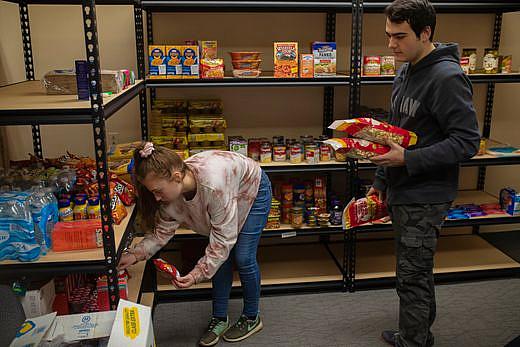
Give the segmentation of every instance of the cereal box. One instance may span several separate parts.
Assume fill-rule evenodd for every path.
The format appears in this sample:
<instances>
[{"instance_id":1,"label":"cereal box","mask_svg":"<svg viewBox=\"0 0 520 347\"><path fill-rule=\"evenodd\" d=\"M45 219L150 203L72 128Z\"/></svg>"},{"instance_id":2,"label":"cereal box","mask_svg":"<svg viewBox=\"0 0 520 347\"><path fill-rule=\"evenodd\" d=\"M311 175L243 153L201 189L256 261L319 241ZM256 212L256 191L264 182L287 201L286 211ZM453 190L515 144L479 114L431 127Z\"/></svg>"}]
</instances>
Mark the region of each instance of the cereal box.
<instances>
[{"instance_id":1,"label":"cereal box","mask_svg":"<svg viewBox=\"0 0 520 347\"><path fill-rule=\"evenodd\" d=\"M303 78L313 78L314 76L314 58L313 54L300 54L300 77Z\"/></svg>"},{"instance_id":2,"label":"cereal box","mask_svg":"<svg viewBox=\"0 0 520 347\"><path fill-rule=\"evenodd\" d=\"M312 42L312 50L314 58L314 77L319 77L336 76L336 42Z\"/></svg>"},{"instance_id":3,"label":"cereal box","mask_svg":"<svg viewBox=\"0 0 520 347\"><path fill-rule=\"evenodd\" d=\"M199 78L199 47L195 45L190 45L186 46L182 46L183 48L182 52L183 78Z\"/></svg>"},{"instance_id":4,"label":"cereal box","mask_svg":"<svg viewBox=\"0 0 520 347\"><path fill-rule=\"evenodd\" d=\"M274 42L274 78L289 78L298 77L298 42Z\"/></svg>"},{"instance_id":5,"label":"cereal box","mask_svg":"<svg viewBox=\"0 0 520 347\"><path fill-rule=\"evenodd\" d=\"M160 78L166 78L167 72L166 73L165 54L165 46L159 45L149 45L149 70L150 78L155 79Z\"/></svg>"},{"instance_id":6,"label":"cereal box","mask_svg":"<svg viewBox=\"0 0 520 347\"><path fill-rule=\"evenodd\" d=\"M217 41L199 41L200 53L200 58L203 59L216 59L217 57Z\"/></svg>"},{"instance_id":7,"label":"cereal box","mask_svg":"<svg viewBox=\"0 0 520 347\"><path fill-rule=\"evenodd\" d=\"M166 66L167 78L182 78L183 73L182 56L182 46L166 46L166 50L167 54L165 60Z\"/></svg>"}]
</instances>

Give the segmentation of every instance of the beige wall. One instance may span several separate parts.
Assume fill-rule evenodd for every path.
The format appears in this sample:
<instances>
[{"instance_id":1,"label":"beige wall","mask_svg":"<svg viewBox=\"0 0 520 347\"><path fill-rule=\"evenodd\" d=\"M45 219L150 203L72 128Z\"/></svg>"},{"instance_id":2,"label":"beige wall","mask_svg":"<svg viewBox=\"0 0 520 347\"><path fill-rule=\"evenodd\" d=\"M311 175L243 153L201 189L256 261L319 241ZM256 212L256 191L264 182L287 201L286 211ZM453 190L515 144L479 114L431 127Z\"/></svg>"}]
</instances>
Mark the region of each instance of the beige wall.
<instances>
[{"instance_id":1,"label":"beige wall","mask_svg":"<svg viewBox=\"0 0 520 347\"><path fill-rule=\"evenodd\" d=\"M325 14L244 13L170 14L154 13L154 42L162 44L182 42L187 39L214 39L219 41L219 56L224 58L227 66L231 66L228 52L236 50L258 50L263 52L263 70L272 70L272 42L276 40L299 41L301 52L309 52L309 42L324 39ZM321 134L323 88L290 88L241 88L159 89L158 97L195 98L221 98L224 102L225 115L229 124L228 135L263 136L283 135L293 137L305 134ZM74 59L85 58L80 6L46 6L30 5L30 13L36 77L40 79L47 70L72 67ZM127 68L136 69L133 11L132 6L97 6L101 67L108 69ZM438 18L436 40L460 43L461 47L476 47L481 57L485 48L491 46L494 16L486 14L466 15L441 14ZM17 5L0 1L0 84L19 81L25 78ZM55 156L67 150L82 154L92 154L92 130L90 126L42 126L44 155ZM496 93L492 137L507 142L520 144L517 140L518 124L516 116L520 86L516 84L498 85ZM135 100L107 121L108 132L118 132L118 141L128 141L140 138L138 102ZM388 54L384 32L384 19L382 15L370 14L364 16L364 53L369 54ZM520 45L515 35L520 29L520 13L504 15L501 51L513 55L515 68L520 60ZM351 14L338 14L336 37L338 44L338 70L348 71L349 65ZM29 127L9 127L7 133L10 158L23 159L32 149ZM519 188L518 167L488 168L487 191L496 192L504 185L512 185ZM387 108L391 86L365 86L362 91L362 104ZM335 87L335 118L345 117L347 110L348 88ZM481 123L484 114L486 90L485 85L475 85L475 105ZM473 188L476 183L476 168L463 169L461 188Z\"/></svg>"}]
</instances>

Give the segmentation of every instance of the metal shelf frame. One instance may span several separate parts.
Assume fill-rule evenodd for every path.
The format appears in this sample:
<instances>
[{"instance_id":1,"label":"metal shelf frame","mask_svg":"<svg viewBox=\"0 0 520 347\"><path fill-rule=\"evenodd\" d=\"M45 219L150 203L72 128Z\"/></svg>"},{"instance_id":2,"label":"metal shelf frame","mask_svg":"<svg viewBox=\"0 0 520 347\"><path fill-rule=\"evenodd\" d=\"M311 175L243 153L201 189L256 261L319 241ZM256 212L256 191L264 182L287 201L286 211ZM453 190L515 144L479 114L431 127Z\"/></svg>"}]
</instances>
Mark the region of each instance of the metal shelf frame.
<instances>
[{"instance_id":1,"label":"metal shelf frame","mask_svg":"<svg viewBox=\"0 0 520 347\"><path fill-rule=\"evenodd\" d=\"M26 80L31 81L35 79L33 52L32 47L28 4L76 4L82 7L84 38L89 74L90 107L83 108L0 110L0 125L32 125L34 154L43 159L40 124L92 124L95 150L96 169L99 184L103 245L104 259L88 261L19 263L3 265L1 271L3 276L15 278L21 276L29 276L35 273L56 274L66 274L74 272L103 273L107 274L110 309L116 309L119 298L117 265L122 251L131 241L133 224L135 213L129 216L130 220L117 249L116 248L110 202L109 180L106 147L106 128L105 121L118 110L139 94L141 107L141 122L143 139L147 137L146 98L144 82L141 82L106 105L103 104L102 89L100 75L100 65L96 11L96 4L111 5L134 5L134 12L138 67L138 77L144 79L144 41L142 37L142 10L139 0L110 0L106 1L84 0L69 0L31 1L22 0L10 2L18 3L19 7L26 75Z\"/></svg>"}]
</instances>

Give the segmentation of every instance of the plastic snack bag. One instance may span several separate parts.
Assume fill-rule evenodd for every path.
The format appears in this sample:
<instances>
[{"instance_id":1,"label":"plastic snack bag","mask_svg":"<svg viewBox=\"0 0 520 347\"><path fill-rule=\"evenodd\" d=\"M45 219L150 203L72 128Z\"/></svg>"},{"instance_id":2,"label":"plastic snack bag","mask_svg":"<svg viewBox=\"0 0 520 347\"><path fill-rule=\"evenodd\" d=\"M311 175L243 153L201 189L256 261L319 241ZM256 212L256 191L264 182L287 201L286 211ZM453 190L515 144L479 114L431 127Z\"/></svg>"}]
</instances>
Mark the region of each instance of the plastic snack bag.
<instances>
[{"instance_id":1,"label":"plastic snack bag","mask_svg":"<svg viewBox=\"0 0 520 347\"><path fill-rule=\"evenodd\" d=\"M161 272L165 273L169 275L173 278L177 278L180 277L179 271L176 268L176 267L171 264L168 263L162 259L158 258L159 259L153 259L154 264L157 270Z\"/></svg>"},{"instance_id":2,"label":"plastic snack bag","mask_svg":"<svg viewBox=\"0 0 520 347\"><path fill-rule=\"evenodd\" d=\"M370 118L353 118L355 119L339 120L334 121L328 128L331 129L348 133L350 136L382 144L386 144L386 140L390 140L405 148L417 144L417 135L413 132Z\"/></svg>"},{"instance_id":3,"label":"plastic snack bag","mask_svg":"<svg viewBox=\"0 0 520 347\"><path fill-rule=\"evenodd\" d=\"M356 200L354 198L348 203L343 212L343 228L348 229L367 223L376 221L388 215L387 209L383 202L379 199L377 195L373 195Z\"/></svg>"},{"instance_id":4,"label":"plastic snack bag","mask_svg":"<svg viewBox=\"0 0 520 347\"><path fill-rule=\"evenodd\" d=\"M328 144L336 151L336 159L340 161L344 161L347 157L355 159L367 159L374 156L385 154L391 149L388 146L361 139L345 138L334 138L326 140L322 142Z\"/></svg>"}]
</instances>

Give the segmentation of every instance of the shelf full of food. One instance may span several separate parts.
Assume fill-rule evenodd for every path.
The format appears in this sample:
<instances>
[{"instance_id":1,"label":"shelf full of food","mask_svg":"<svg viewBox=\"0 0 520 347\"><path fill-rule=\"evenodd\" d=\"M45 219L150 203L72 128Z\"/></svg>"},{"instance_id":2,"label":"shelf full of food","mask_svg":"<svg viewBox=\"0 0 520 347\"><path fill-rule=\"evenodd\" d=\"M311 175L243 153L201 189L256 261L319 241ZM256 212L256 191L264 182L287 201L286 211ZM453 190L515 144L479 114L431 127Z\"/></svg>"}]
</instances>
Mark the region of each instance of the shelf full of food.
<instances>
[{"instance_id":1,"label":"shelf full of food","mask_svg":"<svg viewBox=\"0 0 520 347\"><path fill-rule=\"evenodd\" d=\"M106 266L103 248L103 238L101 225L100 194L96 176L95 161L89 158L76 156L69 153L59 158L51 159L39 159L34 157L29 160L11 162L11 168L0 175L1 186L3 191L0 195L0 231L2 235L2 242L0 246L0 272L19 276L22 272L70 273L74 271L85 272L103 272ZM110 173L110 204L114 233L114 241L118 256L131 237L130 231L134 216L135 188L115 173Z\"/></svg>"}]
</instances>

